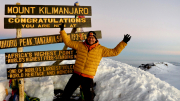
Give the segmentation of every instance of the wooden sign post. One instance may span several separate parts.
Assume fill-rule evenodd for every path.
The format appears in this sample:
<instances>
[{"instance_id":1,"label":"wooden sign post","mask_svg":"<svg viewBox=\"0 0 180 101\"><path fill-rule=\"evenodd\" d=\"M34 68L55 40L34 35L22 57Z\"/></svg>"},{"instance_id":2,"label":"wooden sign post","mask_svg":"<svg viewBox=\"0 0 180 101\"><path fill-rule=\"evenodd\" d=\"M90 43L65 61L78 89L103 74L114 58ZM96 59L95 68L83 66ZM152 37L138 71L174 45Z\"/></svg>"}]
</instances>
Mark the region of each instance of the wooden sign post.
<instances>
[{"instance_id":1,"label":"wooden sign post","mask_svg":"<svg viewBox=\"0 0 180 101\"><path fill-rule=\"evenodd\" d=\"M18 79L19 93L19 101L24 101L24 79L22 78L20 79ZM16 36L17 38L21 38L22 36L21 30L22 29L18 28L16 30ZM17 52L23 52L23 48L21 47L17 47ZM18 63L18 67L21 68L23 67L23 63ZM16 15L16 18L21 18L21 15ZM20 3L16 3L16 5L20 5Z\"/></svg>"},{"instance_id":2,"label":"wooden sign post","mask_svg":"<svg viewBox=\"0 0 180 101\"><path fill-rule=\"evenodd\" d=\"M81 32L81 28L84 27L91 27L91 18L80 17L76 17L79 15L82 16L91 16L91 6L78 6L80 5L72 6L47 5L20 5L20 3L16 3L16 5L5 5L5 15L16 15L16 18L4 18L4 29L16 29L16 38L6 39L1 39L0 42L0 49L12 48L16 48L17 46L17 52L11 53L5 53L5 60L6 64L8 64L17 63L19 68L8 68L7 71L7 78L10 79L18 79L19 93L19 101L24 101L24 80L23 78L35 77L50 76L55 75L72 74L73 72L74 64L59 65L59 63L63 61L64 60L72 60L76 59L77 54L75 50L67 50L68 47L65 45L63 49L63 50L38 51L30 52L23 52L23 48L21 47L32 46L50 44L57 43L61 43L63 42L62 38L59 34L42 36L28 37L22 38L21 29L22 28L59 28L59 27L63 22L65 28L73 28L71 32L72 33L67 33L71 40L76 41L81 41L86 39L87 37L88 32ZM21 18L21 15L75 15L75 18ZM49 61L53 61L55 60L57 61L50 66L23 67L23 63L32 62ZM101 33L101 31L95 31L97 38L102 38Z\"/></svg>"}]
</instances>

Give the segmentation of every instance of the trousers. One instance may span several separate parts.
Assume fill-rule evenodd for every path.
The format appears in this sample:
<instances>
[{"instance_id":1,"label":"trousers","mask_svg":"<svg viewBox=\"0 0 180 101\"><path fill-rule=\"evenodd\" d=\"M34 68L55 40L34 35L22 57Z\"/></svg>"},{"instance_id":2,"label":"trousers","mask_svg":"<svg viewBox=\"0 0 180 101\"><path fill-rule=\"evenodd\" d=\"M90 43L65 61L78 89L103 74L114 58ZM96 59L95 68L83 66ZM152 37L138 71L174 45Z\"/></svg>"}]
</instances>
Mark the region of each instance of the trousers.
<instances>
[{"instance_id":1,"label":"trousers","mask_svg":"<svg viewBox=\"0 0 180 101\"><path fill-rule=\"evenodd\" d=\"M93 79L84 77L74 73L69 80L66 86L65 87L64 92L62 96L62 101L69 101L71 96L76 89L81 85L84 96L85 101L93 101L93 97L94 97L92 93L91 92L92 87L93 83Z\"/></svg>"}]
</instances>

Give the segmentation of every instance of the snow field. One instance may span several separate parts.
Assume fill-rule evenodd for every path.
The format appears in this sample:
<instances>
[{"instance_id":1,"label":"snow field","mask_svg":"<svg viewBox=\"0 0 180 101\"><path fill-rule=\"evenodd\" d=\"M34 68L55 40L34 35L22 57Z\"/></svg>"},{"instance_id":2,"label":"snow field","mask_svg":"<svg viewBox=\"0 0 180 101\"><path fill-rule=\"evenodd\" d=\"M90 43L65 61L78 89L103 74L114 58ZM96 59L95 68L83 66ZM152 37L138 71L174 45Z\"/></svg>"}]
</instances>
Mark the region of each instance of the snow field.
<instances>
[{"instance_id":1,"label":"snow field","mask_svg":"<svg viewBox=\"0 0 180 101\"><path fill-rule=\"evenodd\" d=\"M116 61L107 58L103 58L100 63L95 77L94 80L96 83L95 93L96 93L95 101L180 101L180 91L174 87L154 76L155 75L148 72L149 71L144 71L138 68L130 66L130 65ZM49 76L43 77L25 78L25 90L27 94L31 96L40 98L41 101L52 101L53 99L54 93L54 89L61 89L63 90L71 75L67 74L69 75L65 75ZM8 65L4 63L4 55L0 55L0 63L2 64L0 68L0 101L2 101L5 97L5 89L6 87L10 93L11 91L8 86L9 86L8 81L10 81L6 79L6 68L15 68L16 66L17 65L13 64ZM25 62L24 67L38 66L43 66L50 65L55 61L51 61L49 62L40 62L26 63ZM76 60L67 60L62 62L62 64L74 64ZM79 89L78 88L75 92L75 93L79 93Z\"/></svg>"},{"instance_id":2,"label":"snow field","mask_svg":"<svg viewBox=\"0 0 180 101\"><path fill-rule=\"evenodd\" d=\"M120 63L120 62L104 58L101 62L96 75L94 79L97 83L96 91L95 89L96 94L95 101L179 101L180 99L180 91L177 89L171 86L167 83L161 80L148 72L142 70L138 68L133 67L126 64ZM115 66L117 67L112 67Z\"/></svg>"}]
</instances>

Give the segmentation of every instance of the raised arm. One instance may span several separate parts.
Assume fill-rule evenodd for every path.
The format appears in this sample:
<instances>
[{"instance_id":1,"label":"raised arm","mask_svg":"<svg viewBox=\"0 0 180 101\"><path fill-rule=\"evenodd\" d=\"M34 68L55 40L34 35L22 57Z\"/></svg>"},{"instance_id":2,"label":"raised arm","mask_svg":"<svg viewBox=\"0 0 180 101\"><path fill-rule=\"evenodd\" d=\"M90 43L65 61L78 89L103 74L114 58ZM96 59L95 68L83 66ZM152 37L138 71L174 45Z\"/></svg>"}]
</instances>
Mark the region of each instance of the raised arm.
<instances>
[{"instance_id":1,"label":"raised arm","mask_svg":"<svg viewBox=\"0 0 180 101\"><path fill-rule=\"evenodd\" d=\"M65 44L67 46L76 50L78 49L78 45L81 43L76 41L71 41L70 37L67 36L67 34L64 29L64 25L63 23L61 27L60 25L61 30L60 33L61 38L62 36L63 41Z\"/></svg>"},{"instance_id":2,"label":"raised arm","mask_svg":"<svg viewBox=\"0 0 180 101\"><path fill-rule=\"evenodd\" d=\"M116 55L120 54L120 52L124 49L127 44L127 43L131 38L131 36L127 34L128 35L124 35L124 39L113 49L108 49L110 48L103 47L102 56L103 57L118 56Z\"/></svg>"},{"instance_id":3,"label":"raised arm","mask_svg":"<svg viewBox=\"0 0 180 101\"><path fill-rule=\"evenodd\" d=\"M62 38L64 43L65 43L65 45L76 50L78 49L78 44L79 46L80 42L74 41L71 40L70 37L69 38L64 30L63 30L59 32L61 33L60 34Z\"/></svg>"},{"instance_id":4,"label":"raised arm","mask_svg":"<svg viewBox=\"0 0 180 101\"><path fill-rule=\"evenodd\" d=\"M120 55L120 52L124 49L127 44L123 41L121 41L114 49L110 49L106 47L103 47L102 57L104 57L117 56L119 53Z\"/></svg>"}]
</instances>

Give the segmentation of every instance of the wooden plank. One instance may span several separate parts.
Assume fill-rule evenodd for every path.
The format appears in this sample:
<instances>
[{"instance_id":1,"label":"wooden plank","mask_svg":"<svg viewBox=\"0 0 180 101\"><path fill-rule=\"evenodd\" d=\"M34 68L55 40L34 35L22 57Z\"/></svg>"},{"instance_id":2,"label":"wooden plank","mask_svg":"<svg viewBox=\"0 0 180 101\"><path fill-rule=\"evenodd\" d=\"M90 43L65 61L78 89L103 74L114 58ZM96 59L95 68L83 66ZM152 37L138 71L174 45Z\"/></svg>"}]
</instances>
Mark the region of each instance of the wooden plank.
<instances>
[{"instance_id":1,"label":"wooden plank","mask_svg":"<svg viewBox=\"0 0 180 101\"><path fill-rule=\"evenodd\" d=\"M91 27L91 18L4 18L4 28L6 29L23 28L59 28L59 24L60 26L63 22L64 23L64 27L67 28L85 27Z\"/></svg>"},{"instance_id":2,"label":"wooden plank","mask_svg":"<svg viewBox=\"0 0 180 101\"><path fill-rule=\"evenodd\" d=\"M78 41L85 40L87 37L88 32L80 32L78 33L71 33L70 36L71 40L76 41ZM96 34L97 39L101 39L102 38L101 31L94 31Z\"/></svg>"},{"instance_id":3,"label":"wooden plank","mask_svg":"<svg viewBox=\"0 0 180 101\"><path fill-rule=\"evenodd\" d=\"M18 79L18 83L19 93L19 101L24 101L24 79ZM17 38L21 38L22 36L21 30L22 29L18 28L16 30L16 36ZM17 52L23 52L23 47L17 47ZM17 64L19 68L22 68L23 67L23 63L19 63ZM20 19L21 17L21 15L16 15L16 18ZM16 5L20 5L20 3L16 3Z\"/></svg>"},{"instance_id":4,"label":"wooden plank","mask_svg":"<svg viewBox=\"0 0 180 101\"><path fill-rule=\"evenodd\" d=\"M63 43L62 36L61 38L60 34L56 34L54 35L39 36L29 37L19 38L3 39L0 40L0 49L12 48L19 47L35 46L40 45L50 44L59 43ZM85 40L87 37L88 32L82 32L78 33L67 33L68 37L72 38L70 39L74 41ZM98 39L102 38L101 31L95 31L96 34Z\"/></svg>"},{"instance_id":5,"label":"wooden plank","mask_svg":"<svg viewBox=\"0 0 180 101\"><path fill-rule=\"evenodd\" d=\"M11 53L5 53L5 60L6 64L19 63L35 62L46 61L62 60L64 59L65 60L72 60L76 59L76 56L77 54L75 50L52 50L50 51L41 51L27 52L23 52L15 53L17 52Z\"/></svg>"},{"instance_id":6,"label":"wooden plank","mask_svg":"<svg viewBox=\"0 0 180 101\"><path fill-rule=\"evenodd\" d=\"M5 15L83 15L90 16L92 15L91 10L91 6L75 6L59 5L5 5Z\"/></svg>"},{"instance_id":7,"label":"wooden plank","mask_svg":"<svg viewBox=\"0 0 180 101\"><path fill-rule=\"evenodd\" d=\"M39 66L31 67L15 68L8 68L7 71L7 79L25 78L36 77L50 76L57 75L72 74L74 69L74 64L65 64L67 65L62 65L46 66Z\"/></svg>"}]
</instances>

